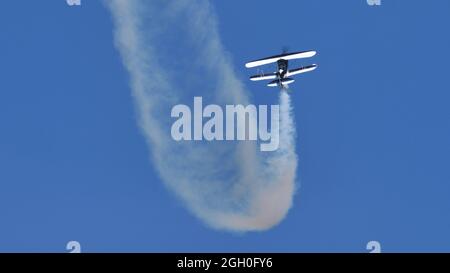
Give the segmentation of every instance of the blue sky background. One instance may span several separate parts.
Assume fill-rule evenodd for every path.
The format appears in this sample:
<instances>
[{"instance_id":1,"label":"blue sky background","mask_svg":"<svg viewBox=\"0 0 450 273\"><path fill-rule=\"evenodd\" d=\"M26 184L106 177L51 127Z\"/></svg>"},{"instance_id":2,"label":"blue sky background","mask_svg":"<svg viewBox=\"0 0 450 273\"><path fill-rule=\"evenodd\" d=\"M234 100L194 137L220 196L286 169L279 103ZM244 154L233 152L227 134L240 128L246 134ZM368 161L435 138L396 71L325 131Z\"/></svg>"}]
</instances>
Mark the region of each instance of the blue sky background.
<instances>
[{"instance_id":1,"label":"blue sky background","mask_svg":"<svg viewBox=\"0 0 450 273\"><path fill-rule=\"evenodd\" d=\"M109 251L180 252L323 252L336 251L365 252L366 243L371 240L381 241L383 251L450 251L450 189L449 156L450 122L448 69L450 41L448 34L450 1L384 1L380 7L369 7L364 0L342 1L239 1L213 1L219 20L219 29L224 45L231 54L236 71L251 92L254 104L273 104L277 99L277 91L246 80L253 72L242 66L246 61L278 53L286 45L292 50L316 49L319 53L315 58L297 64L319 63L319 69L297 78L292 95L298 134L297 147L299 156L298 181L301 185L287 218L276 227L266 232L237 234L210 229L190 214L160 180L150 162L148 148L136 122L136 115L129 85L129 77L113 44L111 16L100 1L83 1L82 7L69 7L62 1L3 1L0 15L0 251L31 251L64 252L67 241L78 240L85 252Z\"/></svg>"}]
</instances>

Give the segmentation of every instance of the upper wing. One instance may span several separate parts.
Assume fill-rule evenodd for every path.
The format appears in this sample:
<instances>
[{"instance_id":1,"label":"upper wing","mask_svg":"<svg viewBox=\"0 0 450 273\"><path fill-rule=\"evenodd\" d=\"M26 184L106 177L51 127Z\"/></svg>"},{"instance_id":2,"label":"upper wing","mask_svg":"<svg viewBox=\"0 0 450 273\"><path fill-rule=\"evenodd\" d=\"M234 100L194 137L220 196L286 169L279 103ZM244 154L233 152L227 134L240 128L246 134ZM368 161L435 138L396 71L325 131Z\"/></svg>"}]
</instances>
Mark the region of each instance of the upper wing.
<instances>
[{"instance_id":1,"label":"upper wing","mask_svg":"<svg viewBox=\"0 0 450 273\"><path fill-rule=\"evenodd\" d=\"M271 74L267 74L255 75L251 77L250 76L250 80L254 81L267 80L276 79L277 77L277 73L269 73Z\"/></svg>"},{"instance_id":2,"label":"upper wing","mask_svg":"<svg viewBox=\"0 0 450 273\"><path fill-rule=\"evenodd\" d=\"M316 51L303 51L301 52L296 52L287 54L283 54L257 60L246 63L245 66L248 68L264 65L276 62L281 59L288 60L303 58L308 58L312 57L316 55Z\"/></svg>"},{"instance_id":3,"label":"upper wing","mask_svg":"<svg viewBox=\"0 0 450 273\"><path fill-rule=\"evenodd\" d=\"M286 77L289 77L295 75L312 71L316 69L318 65L314 64L312 65L311 65L295 69L291 70L290 70L286 73Z\"/></svg>"}]
</instances>

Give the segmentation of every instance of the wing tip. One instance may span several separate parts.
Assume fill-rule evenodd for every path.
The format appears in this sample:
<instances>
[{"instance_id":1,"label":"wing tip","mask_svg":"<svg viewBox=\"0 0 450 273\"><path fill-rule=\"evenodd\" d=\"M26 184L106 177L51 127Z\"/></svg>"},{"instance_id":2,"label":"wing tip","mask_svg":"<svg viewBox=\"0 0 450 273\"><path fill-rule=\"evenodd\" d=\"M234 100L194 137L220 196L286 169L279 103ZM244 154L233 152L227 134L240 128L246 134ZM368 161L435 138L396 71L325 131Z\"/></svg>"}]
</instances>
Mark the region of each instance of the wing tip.
<instances>
[{"instance_id":1,"label":"wing tip","mask_svg":"<svg viewBox=\"0 0 450 273\"><path fill-rule=\"evenodd\" d=\"M307 58L310 58L315 56L316 54L317 56L317 51L315 50L310 50L305 52L308 54Z\"/></svg>"}]
</instances>

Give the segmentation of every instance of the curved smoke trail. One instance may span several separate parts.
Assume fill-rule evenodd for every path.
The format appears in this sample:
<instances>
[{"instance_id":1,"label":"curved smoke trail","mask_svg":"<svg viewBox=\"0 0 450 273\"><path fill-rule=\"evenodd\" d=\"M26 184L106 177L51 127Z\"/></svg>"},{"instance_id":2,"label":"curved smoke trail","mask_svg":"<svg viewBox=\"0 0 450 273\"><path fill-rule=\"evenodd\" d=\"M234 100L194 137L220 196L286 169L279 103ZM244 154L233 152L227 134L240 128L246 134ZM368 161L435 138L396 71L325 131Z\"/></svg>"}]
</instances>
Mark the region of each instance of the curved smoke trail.
<instances>
[{"instance_id":1,"label":"curved smoke trail","mask_svg":"<svg viewBox=\"0 0 450 273\"><path fill-rule=\"evenodd\" d=\"M130 75L131 85L138 110L139 122L151 150L152 160L162 179L178 196L195 215L214 228L239 231L265 230L277 224L284 218L292 203L297 162L295 151L295 128L293 123L289 96L286 91L280 92L280 146L276 152L268 153L259 152L254 142L243 141L229 142L224 141L208 142L174 142L170 135L171 118L170 113L171 107L177 104L192 100L193 96L202 96L204 101L217 104L248 104L248 97L236 75L218 34L217 20L209 1L174 0L170 1L160 0L149 1L143 0L109 0L104 2L111 12L115 27L115 42Z\"/></svg>"}]
</instances>

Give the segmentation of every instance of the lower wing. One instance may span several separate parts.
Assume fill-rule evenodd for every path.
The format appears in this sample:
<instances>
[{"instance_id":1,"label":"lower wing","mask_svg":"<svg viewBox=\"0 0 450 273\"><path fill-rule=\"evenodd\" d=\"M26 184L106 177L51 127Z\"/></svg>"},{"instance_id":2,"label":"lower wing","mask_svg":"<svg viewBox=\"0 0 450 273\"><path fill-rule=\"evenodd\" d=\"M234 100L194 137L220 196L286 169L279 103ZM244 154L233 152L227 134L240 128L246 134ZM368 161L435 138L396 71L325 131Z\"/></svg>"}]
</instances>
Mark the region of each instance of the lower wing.
<instances>
[{"instance_id":1,"label":"lower wing","mask_svg":"<svg viewBox=\"0 0 450 273\"><path fill-rule=\"evenodd\" d=\"M251 77L250 76L250 80L255 81L268 80L272 80L277 78L277 73L271 73L267 74L255 75Z\"/></svg>"},{"instance_id":2,"label":"lower wing","mask_svg":"<svg viewBox=\"0 0 450 273\"><path fill-rule=\"evenodd\" d=\"M312 71L316 69L318 65L314 64L312 65L311 65L295 69L291 70L290 70L286 73L286 77L289 77L295 75Z\"/></svg>"}]
</instances>

